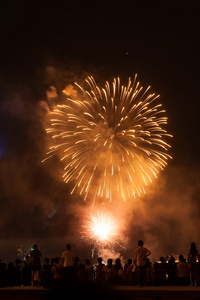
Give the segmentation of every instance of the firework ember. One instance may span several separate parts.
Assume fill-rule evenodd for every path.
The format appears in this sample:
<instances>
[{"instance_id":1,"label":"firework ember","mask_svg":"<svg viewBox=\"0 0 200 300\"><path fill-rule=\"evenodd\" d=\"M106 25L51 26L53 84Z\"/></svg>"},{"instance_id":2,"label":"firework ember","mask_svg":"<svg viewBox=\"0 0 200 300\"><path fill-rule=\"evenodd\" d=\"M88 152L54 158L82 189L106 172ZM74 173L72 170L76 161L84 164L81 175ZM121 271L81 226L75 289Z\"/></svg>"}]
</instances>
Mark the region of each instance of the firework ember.
<instances>
[{"instance_id":1,"label":"firework ember","mask_svg":"<svg viewBox=\"0 0 200 300\"><path fill-rule=\"evenodd\" d=\"M163 127L167 124L167 118L161 104L157 103L158 96L149 93L150 86L144 92L136 76L132 83L130 78L127 86L120 85L120 78L114 79L112 84L106 83L104 88L98 88L93 77L89 77L85 80L89 88L85 89L76 83L80 95L75 97L68 95L66 99L66 104L58 105L51 113L51 127L47 129L47 133L51 133L54 143L50 148L48 153L47 158L58 154L64 163L64 171L63 178L66 183L72 181L74 185L71 194L77 189L81 195L84 195L84 200L88 198L92 199L93 203L98 198L107 198L111 201L114 197L121 197L124 201L128 198L132 198L145 192L145 187L167 164L167 160L172 157L166 152L170 146L165 140L170 136Z\"/></svg>"},{"instance_id":2,"label":"firework ember","mask_svg":"<svg viewBox=\"0 0 200 300\"><path fill-rule=\"evenodd\" d=\"M84 229L82 233L84 238L89 241L89 242L102 247L103 246L111 246L116 243L117 243L114 238L116 237L117 231L117 227L115 219L111 216L107 214L103 213L99 213L99 211L98 210L96 215L95 215L91 213L88 217L84 222L83 229Z\"/></svg>"}]
</instances>

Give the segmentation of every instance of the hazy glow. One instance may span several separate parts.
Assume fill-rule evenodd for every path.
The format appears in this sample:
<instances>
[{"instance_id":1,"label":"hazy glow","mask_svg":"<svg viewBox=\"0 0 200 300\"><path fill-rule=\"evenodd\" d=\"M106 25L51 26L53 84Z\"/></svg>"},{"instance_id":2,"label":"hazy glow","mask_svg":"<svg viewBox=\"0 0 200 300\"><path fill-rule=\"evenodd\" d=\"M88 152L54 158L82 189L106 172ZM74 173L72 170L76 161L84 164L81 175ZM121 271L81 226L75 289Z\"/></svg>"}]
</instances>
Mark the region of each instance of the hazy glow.
<instances>
[{"instance_id":1,"label":"hazy glow","mask_svg":"<svg viewBox=\"0 0 200 300\"><path fill-rule=\"evenodd\" d=\"M149 93L150 86L145 91L136 80L137 74L132 82L130 78L126 87L121 84L119 78L115 79L110 85L107 81L104 88L99 88L92 76L85 79L89 88L85 89L76 83L80 93L73 93L75 98L67 94L66 104L58 105L51 113L51 127L47 129L47 133L50 133L53 139L53 144L50 148L47 154L47 158L58 154L65 165L64 170L63 178L66 183L72 181L74 185L71 194L76 188L85 200L90 197L94 203L97 198L108 198L110 201L116 197L126 200L137 196L145 192L145 187L167 164L167 160L172 157L166 152L170 146L165 140L170 136L163 127L167 124L167 118L161 104L157 103L158 96Z\"/></svg>"},{"instance_id":2,"label":"hazy glow","mask_svg":"<svg viewBox=\"0 0 200 300\"><path fill-rule=\"evenodd\" d=\"M104 245L108 245L116 243L115 242L114 238L115 238L117 231L117 227L115 219L110 215L106 213L99 213L99 211L98 210L96 215L92 214L91 212L85 221L84 220L83 230L82 234L85 239L96 244Z\"/></svg>"}]
</instances>

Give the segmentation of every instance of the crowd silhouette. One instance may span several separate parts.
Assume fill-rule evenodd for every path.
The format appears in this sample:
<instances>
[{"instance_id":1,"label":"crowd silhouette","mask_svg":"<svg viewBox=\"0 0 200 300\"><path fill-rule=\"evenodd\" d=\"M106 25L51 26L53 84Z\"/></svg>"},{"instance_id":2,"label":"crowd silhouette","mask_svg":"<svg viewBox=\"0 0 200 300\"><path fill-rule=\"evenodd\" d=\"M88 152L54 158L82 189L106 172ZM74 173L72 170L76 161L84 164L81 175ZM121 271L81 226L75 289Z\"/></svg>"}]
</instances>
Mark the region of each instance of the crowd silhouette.
<instances>
[{"instance_id":1,"label":"crowd silhouette","mask_svg":"<svg viewBox=\"0 0 200 300\"><path fill-rule=\"evenodd\" d=\"M155 285L185 285L198 286L200 283L200 258L194 242L192 242L186 259L181 253L177 262L172 254L165 257L160 257L156 262L152 263L148 257L151 252L143 246L143 241L138 241L138 247L133 254L133 258L129 258L126 262L122 262L119 257L116 260L108 259L105 264L100 256L94 265L89 258L83 263L75 254L71 249L71 244L66 244L66 250L62 253L61 257L45 258L44 264L41 264L42 253L35 244L31 252L26 256L24 260L16 259L14 263L10 262L0 261L0 287L11 286L41 286L49 289L68 282L95 283L102 286L119 285Z\"/></svg>"}]
</instances>

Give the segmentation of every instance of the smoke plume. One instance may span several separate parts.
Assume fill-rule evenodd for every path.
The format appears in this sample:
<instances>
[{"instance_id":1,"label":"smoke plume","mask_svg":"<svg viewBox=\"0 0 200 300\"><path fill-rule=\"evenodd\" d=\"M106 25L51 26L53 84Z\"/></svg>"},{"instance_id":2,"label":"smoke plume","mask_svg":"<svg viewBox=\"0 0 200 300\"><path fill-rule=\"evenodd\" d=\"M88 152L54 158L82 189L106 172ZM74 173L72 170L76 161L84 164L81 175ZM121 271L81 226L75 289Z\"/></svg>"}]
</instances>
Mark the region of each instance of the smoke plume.
<instances>
[{"instance_id":1,"label":"smoke plume","mask_svg":"<svg viewBox=\"0 0 200 300\"><path fill-rule=\"evenodd\" d=\"M121 257L125 259L132 258L139 239L143 239L145 245L152 252L150 259L155 260L168 254L187 254L191 241L195 241L199 245L200 234L198 229L200 224L199 217L200 206L199 202L200 184L198 179L199 173L199 167L179 159L174 158L166 169L147 187L145 195L124 202L116 197L111 203L107 199L103 199L92 208L90 201L84 202L81 196L76 192L72 195L70 194L73 183L65 184L62 179L63 165L56 156L42 163L50 142L46 134L45 129L49 123L49 112L59 101L63 101L62 90L76 97L76 92L71 84L78 79L78 71L72 72L64 72L53 67L47 67L43 78L42 95L39 97L33 93L31 89L19 87L17 91L11 91L3 96L1 103L0 142L1 155L0 162L1 169L0 176L0 203L1 207L0 214L0 258L14 258L17 253L17 248L23 244L24 248L28 248L32 242L36 241L44 254L51 256L59 256L67 243L71 243L77 255L83 259L90 257L92 247L81 236L81 226L86 215L93 209L106 210L110 212L119 224L119 240L124 248L117 248L113 258ZM110 254L104 250L101 254L107 259ZM80 80L82 80L85 74L81 74Z\"/></svg>"}]
</instances>

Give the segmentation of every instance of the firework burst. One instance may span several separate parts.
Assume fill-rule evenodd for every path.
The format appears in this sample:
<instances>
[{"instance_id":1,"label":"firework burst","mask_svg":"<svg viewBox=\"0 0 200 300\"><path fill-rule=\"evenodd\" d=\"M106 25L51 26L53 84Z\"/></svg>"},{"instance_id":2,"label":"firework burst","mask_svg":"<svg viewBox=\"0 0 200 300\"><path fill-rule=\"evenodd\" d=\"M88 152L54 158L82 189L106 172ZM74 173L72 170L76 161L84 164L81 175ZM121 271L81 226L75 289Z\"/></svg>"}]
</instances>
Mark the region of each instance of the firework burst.
<instances>
[{"instance_id":1,"label":"firework burst","mask_svg":"<svg viewBox=\"0 0 200 300\"><path fill-rule=\"evenodd\" d=\"M105 213L100 213L97 210L97 214L90 213L82 226L83 230L82 231L82 238L95 245L96 246L94 247L99 249L104 247L108 247L113 249L114 244L118 244L116 240L115 241L117 234L117 227L115 219L112 216Z\"/></svg>"},{"instance_id":2,"label":"firework burst","mask_svg":"<svg viewBox=\"0 0 200 300\"><path fill-rule=\"evenodd\" d=\"M167 118L161 104L157 103L157 99L159 95L149 93L150 86L145 90L141 87L136 75L133 82L129 79L127 86L120 85L120 78L115 79L110 85L107 81L104 88L99 88L96 83L93 77L87 77L86 82L89 87L85 89L76 83L75 84L81 95L74 98L68 94L65 104L59 105L51 112L51 127L47 129L47 133L51 133L54 143L50 148L47 154L47 158L58 154L65 165L64 170L63 178L66 183L72 181L74 185L71 194L77 189L84 199L92 198L93 203L98 198L103 197L111 200L116 197L121 197L124 201L128 198L132 198L145 192L145 187L167 164L167 160L172 157L166 152L170 146L164 139L170 136L163 127L167 124Z\"/></svg>"}]
</instances>

